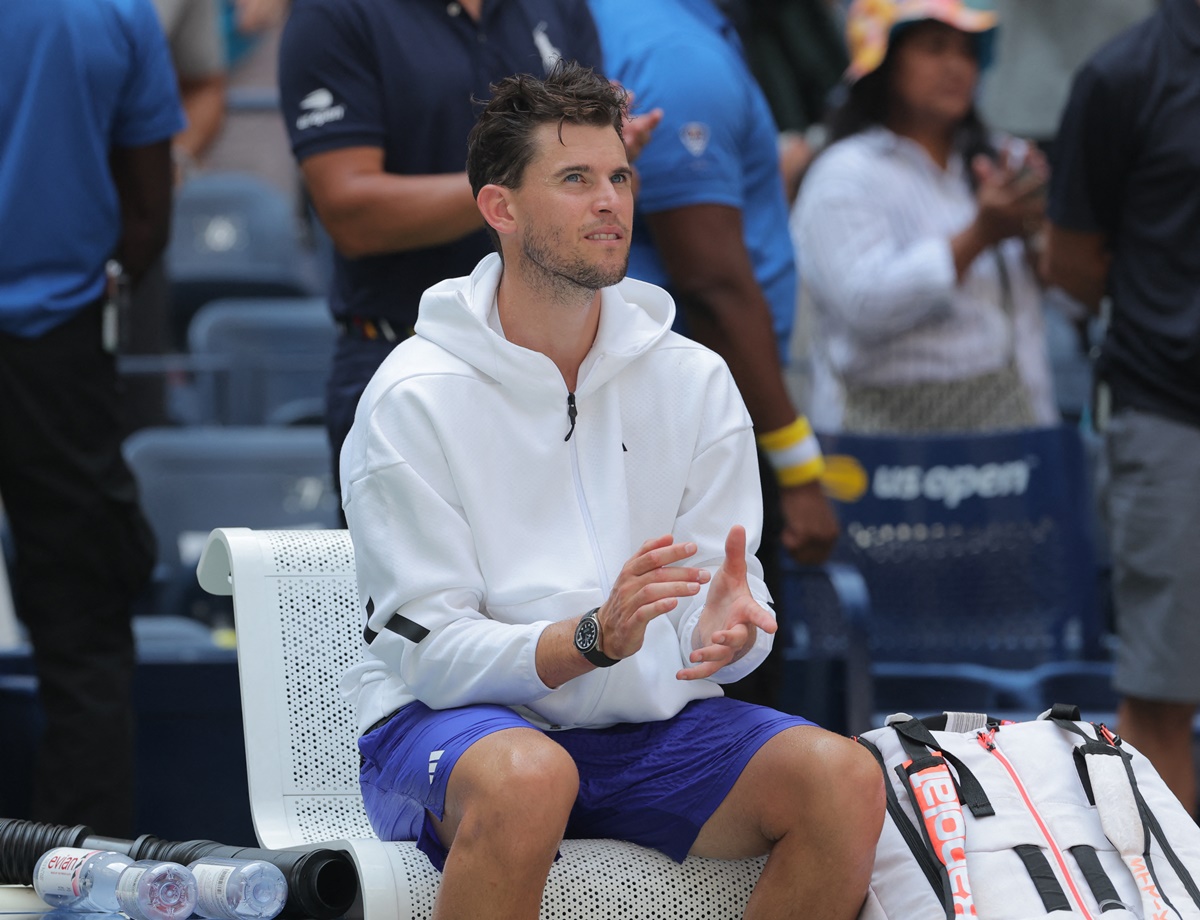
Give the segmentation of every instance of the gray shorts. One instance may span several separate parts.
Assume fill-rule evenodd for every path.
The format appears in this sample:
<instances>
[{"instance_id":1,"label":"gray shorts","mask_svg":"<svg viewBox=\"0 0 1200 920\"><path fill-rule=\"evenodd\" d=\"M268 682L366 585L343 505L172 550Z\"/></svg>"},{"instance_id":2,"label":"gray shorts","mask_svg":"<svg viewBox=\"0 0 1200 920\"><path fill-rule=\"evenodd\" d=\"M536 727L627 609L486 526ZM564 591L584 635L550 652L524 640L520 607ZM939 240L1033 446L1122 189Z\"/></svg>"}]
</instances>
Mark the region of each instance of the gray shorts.
<instances>
[{"instance_id":1,"label":"gray shorts","mask_svg":"<svg viewBox=\"0 0 1200 920\"><path fill-rule=\"evenodd\" d=\"M1107 478L1104 489L1104 507L1111 540L1113 564L1113 595L1119 640L1114 686L1121 695L1161 701L1200 703L1200 428L1136 410L1122 409L1111 418L1106 436Z\"/></svg>"}]
</instances>

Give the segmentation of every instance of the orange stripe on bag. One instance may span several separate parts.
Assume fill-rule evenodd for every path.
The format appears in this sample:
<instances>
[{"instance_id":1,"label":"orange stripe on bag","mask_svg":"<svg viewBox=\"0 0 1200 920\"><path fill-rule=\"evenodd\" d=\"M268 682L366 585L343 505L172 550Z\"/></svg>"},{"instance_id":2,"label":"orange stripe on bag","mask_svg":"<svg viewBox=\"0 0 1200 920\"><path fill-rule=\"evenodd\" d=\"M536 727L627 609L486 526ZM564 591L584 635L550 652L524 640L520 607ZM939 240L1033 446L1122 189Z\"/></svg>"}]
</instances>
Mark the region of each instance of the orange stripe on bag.
<instances>
[{"instance_id":1,"label":"orange stripe on bag","mask_svg":"<svg viewBox=\"0 0 1200 920\"><path fill-rule=\"evenodd\" d=\"M977 917L967 870L965 847L965 820L953 778L946 764L942 762L909 775L909 780L914 791L929 842L935 854L946 869L956 917ZM939 758L940 752L932 752Z\"/></svg>"}]
</instances>

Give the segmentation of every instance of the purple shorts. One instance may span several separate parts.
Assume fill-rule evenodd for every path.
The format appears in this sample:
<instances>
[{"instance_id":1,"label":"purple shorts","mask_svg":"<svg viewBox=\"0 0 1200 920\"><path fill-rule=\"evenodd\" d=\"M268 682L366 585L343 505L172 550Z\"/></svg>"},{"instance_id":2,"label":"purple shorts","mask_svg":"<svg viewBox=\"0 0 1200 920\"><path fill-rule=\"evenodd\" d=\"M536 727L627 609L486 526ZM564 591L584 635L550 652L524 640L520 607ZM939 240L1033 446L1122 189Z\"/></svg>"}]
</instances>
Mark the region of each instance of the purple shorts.
<instances>
[{"instance_id":1,"label":"purple shorts","mask_svg":"<svg viewBox=\"0 0 1200 920\"><path fill-rule=\"evenodd\" d=\"M686 857L701 829L732 788L747 763L765 742L786 728L814 725L809 720L724 697L693 701L671 720L619 725L601 729L575 729L545 732L572 755L580 776L580 790L566 829L566 838L613 838L653 848L680 862ZM359 739L362 764L360 778L366 813L376 833L384 840L414 840L440 871L447 855L428 816L443 818L447 783L455 762L475 741L497 730L535 727L507 707L483 705L440 711L412 702Z\"/></svg>"}]
</instances>

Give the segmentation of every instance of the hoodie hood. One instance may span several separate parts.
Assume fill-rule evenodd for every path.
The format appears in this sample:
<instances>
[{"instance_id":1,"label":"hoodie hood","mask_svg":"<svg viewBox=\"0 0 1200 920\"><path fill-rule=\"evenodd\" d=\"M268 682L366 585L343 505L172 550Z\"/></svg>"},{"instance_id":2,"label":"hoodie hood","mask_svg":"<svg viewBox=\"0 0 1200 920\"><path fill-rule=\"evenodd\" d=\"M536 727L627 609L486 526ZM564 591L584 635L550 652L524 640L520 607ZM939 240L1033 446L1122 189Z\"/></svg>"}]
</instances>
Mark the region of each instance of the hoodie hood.
<instances>
[{"instance_id":1,"label":"hoodie hood","mask_svg":"<svg viewBox=\"0 0 1200 920\"><path fill-rule=\"evenodd\" d=\"M428 289L422 297L415 332L503 385L522 390L561 389L563 380L550 358L508 341L492 329L488 322L504 267L498 254L493 253L484 258L469 276L447 280ZM615 286L602 289L600 321L595 341L580 370L578 392L585 393L602 385L669 333L676 313L672 298L661 288L628 277ZM545 366L545 374L531 373L531 358Z\"/></svg>"}]
</instances>

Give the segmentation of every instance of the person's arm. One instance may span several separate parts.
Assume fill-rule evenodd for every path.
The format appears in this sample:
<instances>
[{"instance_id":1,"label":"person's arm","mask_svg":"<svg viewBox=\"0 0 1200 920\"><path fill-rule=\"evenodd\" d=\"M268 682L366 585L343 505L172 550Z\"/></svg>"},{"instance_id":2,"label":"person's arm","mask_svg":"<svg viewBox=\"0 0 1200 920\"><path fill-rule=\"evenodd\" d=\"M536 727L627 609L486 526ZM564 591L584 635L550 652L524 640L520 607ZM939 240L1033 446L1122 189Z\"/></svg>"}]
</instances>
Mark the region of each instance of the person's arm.
<instances>
[{"instance_id":1,"label":"person's arm","mask_svg":"<svg viewBox=\"0 0 1200 920\"><path fill-rule=\"evenodd\" d=\"M311 155L301 162L302 173L320 219L341 253L351 259L380 253L425 248L452 242L485 225L477 207L465 172L431 175L399 175L385 172L383 148L362 146L341 148Z\"/></svg>"},{"instance_id":2,"label":"person's arm","mask_svg":"<svg viewBox=\"0 0 1200 920\"><path fill-rule=\"evenodd\" d=\"M1067 230L1051 222L1047 226L1045 248L1042 256L1041 271L1047 283L1060 288L1095 314L1099 311L1100 303L1106 292L1110 260L1107 238L1104 233Z\"/></svg>"},{"instance_id":3,"label":"person's arm","mask_svg":"<svg viewBox=\"0 0 1200 920\"><path fill-rule=\"evenodd\" d=\"M202 157L219 135L224 123L226 112L226 77L224 72L216 72L204 78L180 78L180 92L188 126L174 138L174 147L177 159L181 157L188 161L195 161Z\"/></svg>"},{"instance_id":4,"label":"person's arm","mask_svg":"<svg viewBox=\"0 0 1200 920\"><path fill-rule=\"evenodd\" d=\"M693 205L656 212L645 217L679 306L686 313L690 335L725 358L760 436L794 427L799 418L786 390L769 306L756 280L744 242L741 214L737 208L720 205ZM807 470L798 471L800 481L780 479L785 522L784 545L801 563L818 563L827 558L839 534L836 517L818 482L821 466L818 453Z\"/></svg>"},{"instance_id":5,"label":"person's arm","mask_svg":"<svg viewBox=\"0 0 1200 920\"><path fill-rule=\"evenodd\" d=\"M169 140L165 140L140 147L116 148L110 153L109 163L120 203L122 232L114 255L135 284L165 249L169 236L172 193L172 165Z\"/></svg>"}]
</instances>

